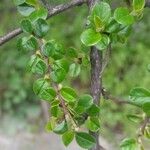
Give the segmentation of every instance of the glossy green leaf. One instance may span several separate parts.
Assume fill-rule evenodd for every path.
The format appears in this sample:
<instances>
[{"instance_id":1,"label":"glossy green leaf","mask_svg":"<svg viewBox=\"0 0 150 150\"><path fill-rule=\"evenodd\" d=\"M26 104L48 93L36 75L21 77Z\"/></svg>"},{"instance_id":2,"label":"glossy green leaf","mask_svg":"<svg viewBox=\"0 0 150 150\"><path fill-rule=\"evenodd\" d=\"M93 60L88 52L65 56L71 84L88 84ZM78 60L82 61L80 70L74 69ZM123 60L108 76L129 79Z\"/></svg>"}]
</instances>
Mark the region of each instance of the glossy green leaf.
<instances>
[{"instance_id":1,"label":"glossy green leaf","mask_svg":"<svg viewBox=\"0 0 150 150\"><path fill-rule=\"evenodd\" d=\"M77 58L78 56L77 50L75 48L70 47L68 50L67 48L66 55L67 56L70 58Z\"/></svg>"},{"instance_id":2,"label":"glossy green leaf","mask_svg":"<svg viewBox=\"0 0 150 150\"><path fill-rule=\"evenodd\" d=\"M86 125L89 130L93 132L98 132L100 128L100 124L99 117L94 117L92 118L88 118L87 122L86 120Z\"/></svg>"},{"instance_id":3,"label":"glossy green leaf","mask_svg":"<svg viewBox=\"0 0 150 150\"><path fill-rule=\"evenodd\" d=\"M18 40L17 46L19 50L31 50L32 51L37 50L38 46L38 44L37 39L32 36L28 38L26 37L24 37Z\"/></svg>"},{"instance_id":4,"label":"glossy green leaf","mask_svg":"<svg viewBox=\"0 0 150 150\"><path fill-rule=\"evenodd\" d=\"M43 78L39 78L41 79L36 80L33 85L33 90L36 95L39 95L42 91L44 89L48 87L49 86L48 82Z\"/></svg>"},{"instance_id":5,"label":"glossy green leaf","mask_svg":"<svg viewBox=\"0 0 150 150\"><path fill-rule=\"evenodd\" d=\"M146 115L150 117L150 102L145 102L142 106L143 111L147 114Z\"/></svg>"},{"instance_id":6,"label":"glossy green leaf","mask_svg":"<svg viewBox=\"0 0 150 150\"><path fill-rule=\"evenodd\" d=\"M24 32L32 33L33 30L32 25L30 21L31 20L25 19L21 21L21 27Z\"/></svg>"},{"instance_id":7,"label":"glossy green leaf","mask_svg":"<svg viewBox=\"0 0 150 150\"><path fill-rule=\"evenodd\" d=\"M96 29L97 32L103 31L105 27L105 25L98 16L94 16L94 22Z\"/></svg>"},{"instance_id":8,"label":"glossy green leaf","mask_svg":"<svg viewBox=\"0 0 150 150\"><path fill-rule=\"evenodd\" d=\"M35 6L37 4L37 0L26 0L26 2L27 4Z\"/></svg>"},{"instance_id":9,"label":"glossy green leaf","mask_svg":"<svg viewBox=\"0 0 150 150\"><path fill-rule=\"evenodd\" d=\"M33 22L34 22L40 18L46 20L47 16L48 16L48 12L47 9L43 8L41 8L37 10L32 13L31 14L29 17L29 19Z\"/></svg>"},{"instance_id":10,"label":"glossy green leaf","mask_svg":"<svg viewBox=\"0 0 150 150\"><path fill-rule=\"evenodd\" d=\"M91 116L98 116L100 112L100 109L97 105L93 104L92 105L87 111L87 113Z\"/></svg>"},{"instance_id":11,"label":"glossy green leaf","mask_svg":"<svg viewBox=\"0 0 150 150\"><path fill-rule=\"evenodd\" d=\"M53 131L57 134L64 134L68 129L67 123L64 121L63 122L59 124L55 127Z\"/></svg>"},{"instance_id":12,"label":"glossy green leaf","mask_svg":"<svg viewBox=\"0 0 150 150\"><path fill-rule=\"evenodd\" d=\"M54 82L60 83L61 82L65 79L67 73L66 72L63 68L58 68L60 69L57 69L51 72L50 75L50 76Z\"/></svg>"},{"instance_id":13,"label":"glossy green leaf","mask_svg":"<svg viewBox=\"0 0 150 150\"><path fill-rule=\"evenodd\" d=\"M69 87L63 87L60 91L61 95L65 101L70 102L74 102L76 100L77 96L77 95L74 89L73 89Z\"/></svg>"},{"instance_id":14,"label":"glossy green leaf","mask_svg":"<svg viewBox=\"0 0 150 150\"><path fill-rule=\"evenodd\" d=\"M53 44L50 40L49 42L46 42L42 47L42 52L45 56L50 57L54 55L55 47L54 42Z\"/></svg>"},{"instance_id":15,"label":"glossy green leaf","mask_svg":"<svg viewBox=\"0 0 150 150\"><path fill-rule=\"evenodd\" d=\"M54 99L56 96L56 90L55 92L54 88L50 87L46 87L48 88L43 88L39 94L39 96L40 98L49 102L51 102L53 99L54 101Z\"/></svg>"},{"instance_id":16,"label":"glossy green leaf","mask_svg":"<svg viewBox=\"0 0 150 150\"><path fill-rule=\"evenodd\" d=\"M121 29L121 25L119 24L118 23L116 20L112 19L111 20L108 25L107 25L105 30L109 33L116 33L120 31Z\"/></svg>"},{"instance_id":17,"label":"glossy green leaf","mask_svg":"<svg viewBox=\"0 0 150 150\"><path fill-rule=\"evenodd\" d=\"M135 139L129 138L128 139L124 139L121 143L120 145L121 149L122 150L137 150L137 144Z\"/></svg>"},{"instance_id":18,"label":"glossy green leaf","mask_svg":"<svg viewBox=\"0 0 150 150\"><path fill-rule=\"evenodd\" d=\"M130 14L129 10L127 8L121 7L119 8L117 8L114 13L114 19L119 23L123 25L130 25L134 23L134 17L131 15Z\"/></svg>"},{"instance_id":19,"label":"glossy green leaf","mask_svg":"<svg viewBox=\"0 0 150 150\"><path fill-rule=\"evenodd\" d=\"M80 95L78 102L78 106L82 107L86 109L90 108L91 107L93 103L93 99L92 96L88 95L89 94L85 94L81 96Z\"/></svg>"},{"instance_id":20,"label":"glossy green leaf","mask_svg":"<svg viewBox=\"0 0 150 150\"><path fill-rule=\"evenodd\" d=\"M142 119L142 116L136 115L129 115L131 114L127 115L127 118L131 121L135 123L139 123Z\"/></svg>"},{"instance_id":21,"label":"glossy green leaf","mask_svg":"<svg viewBox=\"0 0 150 150\"><path fill-rule=\"evenodd\" d=\"M117 41L122 42L120 43L125 43L127 39L130 35L132 30L132 27L131 26L127 26L125 27L120 31L118 32L117 37Z\"/></svg>"},{"instance_id":22,"label":"glossy green leaf","mask_svg":"<svg viewBox=\"0 0 150 150\"><path fill-rule=\"evenodd\" d=\"M60 115L61 117L62 112L59 106L60 105L54 105L56 106L51 106L50 113L52 116L58 118Z\"/></svg>"},{"instance_id":23,"label":"glossy green leaf","mask_svg":"<svg viewBox=\"0 0 150 150\"><path fill-rule=\"evenodd\" d=\"M26 0L13 0L14 4L17 6L22 4L26 2Z\"/></svg>"},{"instance_id":24,"label":"glossy green leaf","mask_svg":"<svg viewBox=\"0 0 150 150\"><path fill-rule=\"evenodd\" d=\"M19 40L17 42L17 48L19 51L23 50L27 50L26 44L28 39L27 37L22 37L24 38L19 38Z\"/></svg>"},{"instance_id":25,"label":"glossy green leaf","mask_svg":"<svg viewBox=\"0 0 150 150\"><path fill-rule=\"evenodd\" d=\"M103 22L105 24L107 24L110 18L111 14L111 9L108 3L102 2L98 2L100 3L96 3L93 8L91 14L92 18L94 18L94 16L98 16L102 23Z\"/></svg>"},{"instance_id":26,"label":"glossy green leaf","mask_svg":"<svg viewBox=\"0 0 150 150\"><path fill-rule=\"evenodd\" d=\"M56 93L54 89L51 87L49 85L48 81L44 80L46 79L41 78L41 79L36 80L33 85L33 90L35 94L39 96L39 98L47 101L50 102L56 97Z\"/></svg>"},{"instance_id":27,"label":"glossy green leaf","mask_svg":"<svg viewBox=\"0 0 150 150\"><path fill-rule=\"evenodd\" d=\"M35 11L35 8L32 6L25 3L22 4L17 7L18 12L22 15L24 16L28 16L33 12Z\"/></svg>"},{"instance_id":28,"label":"glossy green leaf","mask_svg":"<svg viewBox=\"0 0 150 150\"><path fill-rule=\"evenodd\" d=\"M49 44L47 46L47 50L45 51L47 54L48 55L54 59L55 60L62 59L64 57L65 51L64 47L60 44L59 44L54 41L50 41L48 42Z\"/></svg>"},{"instance_id":29,"label":"glossy green leaf","mask_svg":"<svg viewBox=\"0 0 150 150\"><path fill-rule=\"evenodd\" d=\"M96 143L95 139L94 138L94 137L87 133L83 132L77 132L75 135L76 141L80 147L84 148L85 149L90 149L94 147Z\"/></svg>"},{"instance_id":30,"label":"glossy green leaf","mask_svg":"<svg viewBox=\"0 0 150 150\"><path fill-rule=\"evenodd\" d=\"M145 0L133 0L133 9L136 11L142 10L144 8L145 4Z\"/></svg>"},{"instance_id":31,"label":"glossy green leaf","mask_svg":"<svg viewBox=\"0 0 150 150\"><path fill-rule=\"evenodd\" d=\"M71 64L69 69L69 73L71 77L76 77L80 74L81 68L80 64L74 63L72 64Z\"/></svg>"},{"instance_id":32,"label":"glossy green leaf","mask_svg":"<svg viewBox=\"0 0 150 150\"><path fill-rule=\"evenodd\" d=\"M50 132L54 129L56 125L56 121L55 118L51 117L50 121L47 122L45 126L45 130L46 132Z\"/></svg>"},{"instance_id":33,"label":"glossy green leaf","mask_svg":"<svg viewBox=\"0 0 150 150\"><path fill-rule=\"evenodd\" d=\"M130 102L131 102L136 105L140 107L142 107L143 104L147 102L150 102L150 92L147 90L143 88L133 88L135 89L131 90L130 95Z\"/></svg>"},{"instance_id":34,"label":"glossy green leaf","mask_svg":"<svg viewBox=\"0 0 150 150\"><path fill-rule=\"evenodd\" d=\"M100 50L102 50L108 48L109 42L110 44L110 39L108 35L102 35L102 39L96 44L96 47Z\"/></svg>"},{"instance_id":35,"label":"glossy green leaf","mask_svg":"<svg viewBox=\"0 0 150 150\"><path fill-rule=\"evenodd\" d=\"M38 46L38 43L36 38L32 36L26 41L26 43L25 44L27 49L32 51L37 50Z\"/></svg>"},{"instance_id":36,"label":"glossy green leaf","mask_svg":"<svg viewBox=\"0 0 150 150\"><path fill-rule=\"evenodd\" d=\"M48 122L45 127L45 131L47 132L51 132L52 130L51 124L52 123Z\"/></svg>"},{"instance_id":37,"label":"glossy green leaf","mask_svg":"<svg viewBox=\"0 0 150 150\"><path fill-rule=\"evenodd\" d=\"M101 39L101 34L97 32L92 29L86 29L82 34L81 36L81 40L84 45L88 46L92 46L98 43Z\"/></svg>"},{"instance_id":38,"label":"glossy green leaf","mask_svg":"<svg viewBox=\"0 0 150 150\"><path fill-rule=\"evenodd\" d=\"M40 18L34 22L34 27L33 25L34 30L34 34L38 37L42 38L43 37L46 35L49 29L49 26L45 20L41 18Z\"/></svg>"},{"instance_id":39,"label":"glossy green leaf","mask_svg":"<svg viewBox=\"0 0 150 150\"><path fill-rule=\"evenodd\" d=\"M42 59L38 58L36 60L32 65L32 70L31 68L32 73L36 73L41 75L45 74L47 67L45 63Z\"/></svg>"},{"instance_id":40,"label":"glossy green leaf","mask_svg":"<svg viewBox=\"0 0 150 150\"><path fill-rule=\"evenodd\" d=\"M62 139L63 142L65 146L67 146L73 141L74 137L74 132L72 131L67 131L67 132L63 134Z\"/></svg>"},{"instance_id":41,"label":"glossy green leaf","mask_svg":"<svg viewBox=\"0 0 150 150\"><path fill-rule=\"evenodd\" d=\"M60 60L56 60L54 63L53 68L56 69L63 68L67 73L69 70L69 62L65 59L58 59Z\"/></svg>"}]
</instances>

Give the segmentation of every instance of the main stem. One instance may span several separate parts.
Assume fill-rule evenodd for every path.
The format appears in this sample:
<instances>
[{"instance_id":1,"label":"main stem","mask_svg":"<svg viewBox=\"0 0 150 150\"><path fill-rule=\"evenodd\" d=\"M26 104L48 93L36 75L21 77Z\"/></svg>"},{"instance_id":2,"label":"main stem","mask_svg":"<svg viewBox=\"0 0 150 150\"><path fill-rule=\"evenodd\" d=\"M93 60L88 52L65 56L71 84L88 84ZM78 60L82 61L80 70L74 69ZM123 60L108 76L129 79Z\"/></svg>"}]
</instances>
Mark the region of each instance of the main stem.
<instances>
[{"instance_id":1,"label":"main stem","mask_svg":"<svg viewBox=\"0 0 150 150\"><path fill-rule=\"evenodd\" d=\"M94 100L94 103L98 105L100 104L100 99L102 91L102 77L100 77L100 74L102 70L102 52L98 50L95 46L92 46L91 49L90 54L91 70L91 94ZM97 133L90 132L90 134L94 136L96 140L96 145L90 150L103 150L103 149L100 145L99 139L99 135L98 131ZM96 2L98 0L88 0L89 11L90 9L90 12L93 6Z\"/></svg>"},{"instance_id":2,"label":"main stem","mask_svg":"<svg viewBox=\"0 0 150 150\"><path fill-rule=\"evenodd\" d=\"M102 78L100 78L100 73L102 69L102 52L96 49L98 48L94 47L91 47L90 57L91 65L91 94L94 100L94 103L98 105L100 104L100 100L102 89ZM90 132L95 138L96 139L96 143L95 147L90 150L102 150L104 149L100 146L99 137L99 132L96 133Z\"/></svg>"}]
</instances>

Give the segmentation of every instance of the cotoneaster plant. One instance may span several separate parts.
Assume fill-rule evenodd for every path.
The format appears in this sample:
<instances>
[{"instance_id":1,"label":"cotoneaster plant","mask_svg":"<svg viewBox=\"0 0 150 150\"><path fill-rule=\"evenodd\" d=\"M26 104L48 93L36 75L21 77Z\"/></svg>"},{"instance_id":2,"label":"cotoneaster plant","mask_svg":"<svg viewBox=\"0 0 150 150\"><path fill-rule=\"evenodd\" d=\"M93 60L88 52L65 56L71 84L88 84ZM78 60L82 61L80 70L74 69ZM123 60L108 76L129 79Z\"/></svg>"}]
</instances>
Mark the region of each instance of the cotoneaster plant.
<instances>
[{"instance_id":1,"label":"cotoneaster plant","mask_svg":"<svg viewBox=\"0 0 150 150\"><path fill-rule=\"evenodd\" d=\"M53 132L60 135L65 146L67 146L75 139L79 146L85 149L90 149L95 150L104 149L99 145L98 136L101 131L100 108L100 95L105 99L113 99L102 86L102 74L108 62L107 62L112 45L118 42L125 43L130 34L134 23L138 22L142 17L145 4L145 0L133 0L132 4L128 1L129 6L117 7L115 10L111 8L109 4L103 1L87 0L75 0L65 5L61 5L51 10L47 10L47 5L42 5L46 1L30 0L13 0L16 6L18 11L23 17L20 23L21 30L20 28L10 35L9 39L6 37L0 39L0 43L1 45L13 37L23 32L25 33L23 37L19 39L17 45L19 50L33 53L27 66L27 70L33 73L36 77L36 79L33 85L33 92L42 100L47 101L50 105L50 118L45 127L47 132ZM54 29L45 21L52 16L74 6L84 4L82 3L87 3L90 10L87 19L86 27L80 37L81 41L86 48L91 47L91 52L89 54L72 47L66 48L55 40L51 39L46 40L45 36L49 31ZM150 139L150 127L149 123L150 109L150 91L142 88L136 88L131 91L128 103L137 106L143 110L144 114L140 116L134 115L127 116L131 120L139 119L144 121L143 125L139 130L137 138L128 138L123 140L120 146L121 150L131 150L144 149L141 138L143 135ZM83 65L87 65L85 66L91 68L91 92L79 95L77 91L72 87L67 86L64 81L71 77L75 78L80 75L81 67Z\"/></svg>"}]
</instances>

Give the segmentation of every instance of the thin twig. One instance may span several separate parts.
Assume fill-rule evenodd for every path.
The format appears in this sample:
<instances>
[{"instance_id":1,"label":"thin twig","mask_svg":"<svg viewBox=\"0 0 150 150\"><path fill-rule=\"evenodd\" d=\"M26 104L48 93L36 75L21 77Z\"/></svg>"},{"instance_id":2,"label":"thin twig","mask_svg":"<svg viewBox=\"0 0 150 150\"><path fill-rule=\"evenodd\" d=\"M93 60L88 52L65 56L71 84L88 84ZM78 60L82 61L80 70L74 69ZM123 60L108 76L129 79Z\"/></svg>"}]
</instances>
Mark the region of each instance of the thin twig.
<instances>
[{"instance_id":1,"label":"thin twig","mask_svg":"<svg viewBox=\"0 0 150 150\"><path fill-rule=\"evenodd\" d=\"M76 6L82 5L82 4L86 3L86 0L74 0L76 1L72 1L66 4L62 4L57 6L52 9L51 8L48 12L48 16L47 19L49 19L49 18L58 14L67 10ZM17 28L19 29L16 29L10 32L5 35L0 37L0 46L14 38L23 32L21 28Z\"/></svg>"},{"instance_id":2,"label":"thin twig","mask_svg":"<svg viewBox=\"0 0 150 150\"><path fill-rule=\"evenodd\" d=\"M146 116L141 126L140 130L143 135L144 133L144 131L146 127L149 122L149 117Z\"/></svg>"},{"instance_id":3,"label":"thin twig","mask_svg":"<svg viewBox=\"0 0 150 150\"><path fill-rule=\"evenodd\" d=\"M144 132L148 123L149 123L149 120L150 118L146 116L145 117L142 123L139 131L137 135L138 142L143 149L142 135L143 137L144 133Z\"/></svg>"},{"instance_id":4,"label":"thin twig","mask_svg":"<svg viewBox=\"0 0 150 150\"><path fill-rule=\"evenodd\" d=\"M111 51L111 45L110 43L105 53L102 65L102 69L100 73L100 77L98 78L101 78L104 72L104 71L108 64L110 59Z\"/></svg>"},{"instance_id":5,"label":"thin twig","mask_svg":"<svg viewBox=\"0 0 150 150\"><path fill-rule=\"evenodd\" d=\"M124 99L113 96L104 88L102 88L102 94L105 99L107 99L111 100L118 105L128 104L132 105L136 105L131 102L127 100L124 100Z\"/></svg>"},{"instance_id":6,"label":"thin twig","mask_svg":"<svg viewBox=\"0 0 150 150\"><path fill-rule=\"evenodd\" d=\"M48 10L50 7L48 3L47 0L40 0L44 7L45 6Z\"/></svg>"}]
</instances>

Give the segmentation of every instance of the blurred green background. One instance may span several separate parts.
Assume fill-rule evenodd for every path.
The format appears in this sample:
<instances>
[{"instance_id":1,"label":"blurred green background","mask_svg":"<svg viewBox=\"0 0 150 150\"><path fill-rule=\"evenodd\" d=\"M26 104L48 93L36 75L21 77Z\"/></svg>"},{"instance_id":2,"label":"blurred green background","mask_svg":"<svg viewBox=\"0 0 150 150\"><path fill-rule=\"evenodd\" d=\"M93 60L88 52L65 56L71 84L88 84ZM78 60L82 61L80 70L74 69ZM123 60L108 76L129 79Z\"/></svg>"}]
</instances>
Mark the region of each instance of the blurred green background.
<instances>
[{"instance_id":1,"label":"blurred green background","mask_svg":"<svg viewBox=\"0 0 150 150\"><path fill-rule=\"evenodd\" d=\"M45 122L42 111L43 107L39 99L33 94L32 85L34 78L30 73L26 71L26 66L31 54L27 53L22 53L16 49L17 38L14 39L0 47L0 134L14 134L19 131L35 133L41 131L45 132L43 127ZM142 87L150 89L150 73L147 68L150 64L150 20L149 16L150 10L146 8L142 20L134 25L131 36L126 44L119 44L113 45L111 59L108 66L103 75L103 86L115 96L127 99L131 89L135 87ZM73 46L80 50L83 48L80 41L80 35L85 25L88 12L87 8L84 4L83 6L74 8L51 18L48 21L50 28L47 38L51 39L55 39L66 47ZM102 103L101 117L102 123L102 127L101 131L103 137L112 143L119 143L118 139L128 136L132 136L134 137L139 124L133 123L128 120L126 116L128 114L140 113L140 110L132 106L118 106L110 101ZM0 0L0 36L18 27L21 19L21 17L17 12L12 0ZM84 68L81 72L81 77L72 81L72 85L77 86L79 90L84 91L89 88L89 68ZM50 6L52 7L58 4L69 2L71 0L49 0ZM117 0L112 0L114 5L115 4L119 2ZM119 1L122 5L124 1Z\"/></svg>"}]
</instances>

